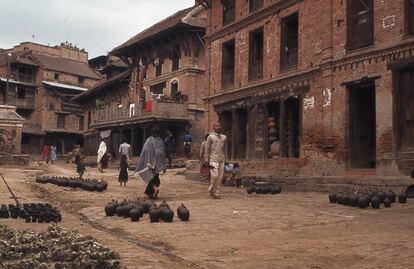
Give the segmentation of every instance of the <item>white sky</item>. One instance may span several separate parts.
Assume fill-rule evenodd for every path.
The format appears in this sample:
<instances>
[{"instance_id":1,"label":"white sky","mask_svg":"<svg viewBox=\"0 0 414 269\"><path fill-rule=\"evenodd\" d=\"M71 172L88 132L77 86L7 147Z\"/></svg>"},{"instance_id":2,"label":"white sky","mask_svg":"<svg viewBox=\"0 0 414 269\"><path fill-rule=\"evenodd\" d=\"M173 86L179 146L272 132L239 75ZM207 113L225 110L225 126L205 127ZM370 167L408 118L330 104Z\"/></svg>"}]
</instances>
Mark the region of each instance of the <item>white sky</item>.
<instances>
[{"instance_id":1,"label":"white sky","mask_svg":"<svg viewBox=\"0 0 414 269\"><path fill-rule=\"evenodd\" d=\"M29 41L44 44L55 45L68 41L89 52L89 58L105 54L115 47L121 44L136 34L181 9L194 5L195 0L0 0L0 48L9 48L22 42Z\"/></svg>"}]
</instances>

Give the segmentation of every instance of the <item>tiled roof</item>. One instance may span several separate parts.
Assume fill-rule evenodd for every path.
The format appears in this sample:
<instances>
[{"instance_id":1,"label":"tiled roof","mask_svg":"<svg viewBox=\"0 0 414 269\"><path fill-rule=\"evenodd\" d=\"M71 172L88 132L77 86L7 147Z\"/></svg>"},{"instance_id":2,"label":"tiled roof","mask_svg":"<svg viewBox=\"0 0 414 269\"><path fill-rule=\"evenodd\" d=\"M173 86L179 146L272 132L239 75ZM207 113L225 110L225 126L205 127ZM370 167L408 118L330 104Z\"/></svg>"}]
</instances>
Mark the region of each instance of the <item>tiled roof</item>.
<instances>
[{"instance_id":1,"label":"tiled roof","mask_svg":"<svg viewBox=\"0 0 414 269\"><path fill-rule=\"evenodd\" d=\"M87 63L72 60L60 57L56 57L47 55L33 54L36 61L39 62L40 66L46 69L54 71L58 71L88 78L100 79L99 75L92 70Z\"/></svg>"},{"instance_id":2,"label":"tiled roof","mask_svg":"<svg viewBox=\"0 0 414 269\"><path fill-rule=\"evenodd\" d=\"M189 8L181 10L141 32L130 39L126 42L112 50L110 54L117 54L121 51L129 47L136 45L145 41L161 33L165 32L178 26L197 27L204 28L206 25L195 19L187 17L192 11L197 10L203 8L202 6L194 6Z\"/></svg>"},{"instance_id":3,"label":"tiled roof","mask_svg":"<svg viewBox=\"0 0 414 269\"><path fill-rule=\"evenodd\" d=\"M81 101L81 100L91 96L92 95L109 86L122 79L126 79L128 78L130 79L131 74L131 70L129 69L107 80L105 80L94 85L94 87L85 92L82 93L74 98L73 97L73 101Z\"/></svg>"}]
</instances>

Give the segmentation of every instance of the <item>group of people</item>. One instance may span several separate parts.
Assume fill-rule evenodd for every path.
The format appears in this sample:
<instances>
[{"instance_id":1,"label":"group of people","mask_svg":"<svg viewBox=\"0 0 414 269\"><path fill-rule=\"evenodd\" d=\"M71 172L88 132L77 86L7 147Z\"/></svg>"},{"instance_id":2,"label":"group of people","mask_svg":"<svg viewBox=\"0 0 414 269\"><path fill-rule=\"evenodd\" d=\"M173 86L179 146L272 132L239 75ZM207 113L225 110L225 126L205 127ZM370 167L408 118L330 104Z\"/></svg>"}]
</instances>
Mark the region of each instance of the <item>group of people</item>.
<instances>
[{"instance_id":1,"label":"group of people","mask_svg":"<svg viewBox=\"0 0 414 269\"><path fill-rule=\"evenodd\" d=\"M45 163L48 164L50 160L51 164L53 164L57 159L57 149L55 145L53 145L45 144L42 150L42 158Z\"/></svg>"},{"instance_id":2,"label":"group of people","mask_svg":"<svg viewBox=\"0 0 414 269\"><path fill-rule=\"evenodd\" d=\"M167 137L163 140L160 136L161 134L158 128L151 129L151 135L145 142L136 166L135 175L139 176L147 185L145 193L149 198L157 199L159 194L160 180L159 174L166 171L167 165L166 160L168 160L168 167L172 168L172 158L175 153L175 140L171 132L167 131ZM219 184L231 180L236 180L236 185L240 187L240 168L238 164L225 163L225 150L226 136L221 133L221 126L218 122L213 125L214 132L206 135L201 147L200 154L201 174L207 178L210 182L208 190L211 197L215 199L220 199L219 190ZM132 156L131 146L125 140L119 147L119 153L120 159L118 180L121 186L126 186L128 179L128 171L130 160ZM101 173L108 165L109 156L106 144L102 138L97 153L97 163L98 169ZM86 169L82 162L83 156L81 147L77 144L73 152L78 173L81 178ZM46 162L56 160L56 147L45 145L42 153L43 157ZM184 150L192 141L192 137L187 133L184 137ZM191 154L191 147L189 151L184 152L187 154Z\"/></svg>"}]
</instances>

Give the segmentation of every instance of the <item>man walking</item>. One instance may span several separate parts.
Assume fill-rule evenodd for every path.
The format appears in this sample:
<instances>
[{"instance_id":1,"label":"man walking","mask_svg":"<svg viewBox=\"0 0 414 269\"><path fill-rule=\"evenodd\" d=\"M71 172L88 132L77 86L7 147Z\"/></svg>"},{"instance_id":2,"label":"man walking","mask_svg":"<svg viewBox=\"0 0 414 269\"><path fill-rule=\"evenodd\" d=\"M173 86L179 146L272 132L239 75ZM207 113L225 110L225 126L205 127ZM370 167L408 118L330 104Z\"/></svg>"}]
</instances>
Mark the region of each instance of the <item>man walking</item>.
<instances>
[{"instance_id":1,"label":"man walking","mask_svg":"<svg viewBox=\"0 0 414 269\"><path fill-rule=\"evenodd\" d=\"M224 153L226 140L226 136L223 134L221 134L221 126L218 122L213 125L214 132L208 136L206 144L206 156L210 166L211 180L210 179L209 194L215 199L220 199L218 191L219 182L223 179L224 167L225 155Z\"/></svg>"},{"instance_id":2,"label":"man walking","mask_svg":"<svg viewBox=\"0 0 414 269\"><path fill-rule=\"evenodd\" d=\"M124 142L119 146L119 150L120 160L122 156L122 155L126 155L126 159L129 164L129 161L132 156L131 148L130 143L129 145L125 139Z\"/></svg>"},{"instance_id":3,"label":"man walking","mask_svg":"<svg viewBox=\"0 0 414 269\"><path fill-rule=\"evenodd\" d=\"M103 169L106 168L107 168L107 148L106 144L102 138L97 154L98 154L97 160L98 168L99 172L103 173Z\"/></svg>"}]
</instances>

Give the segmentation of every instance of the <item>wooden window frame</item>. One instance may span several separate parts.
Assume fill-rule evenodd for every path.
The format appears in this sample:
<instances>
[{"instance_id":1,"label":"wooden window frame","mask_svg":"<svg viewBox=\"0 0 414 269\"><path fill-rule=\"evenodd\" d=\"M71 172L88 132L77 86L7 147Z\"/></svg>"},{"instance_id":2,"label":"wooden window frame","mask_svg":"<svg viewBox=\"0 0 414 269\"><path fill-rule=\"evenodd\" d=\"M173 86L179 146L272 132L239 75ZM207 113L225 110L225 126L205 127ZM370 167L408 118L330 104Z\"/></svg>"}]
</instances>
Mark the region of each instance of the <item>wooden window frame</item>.
<instances>
[{"instance_id":1,"label":"wooden window frame","mask_svg":"<svg viewBox=\"0 0 414 269\"><path fill-rule=\"evenodd\" d=\"M263 7L263 2L265 1L261 0L249 0L249 12L252 12L262 7Z\"/></svg>"},{"instance_id":2,"label":"wooden window frame","mask_svg":"<svg viewBox=\"0 0 414 269\"><path fill-rule=\"evenodd\" d=\"M346 45L347 51L351 51L367 47L372 46L374 42L374 0L347 0L347 47ZM370 20L369 31L369 36L365 36L366 38L365 42L361 42L359 43L355 40L356 36L363 37L365 32L355 25L356 24L356 20L361 19L364 14L357 14L357 12L353 13L352 9L357 1L361 3L364 2L362 5L367 7L369 13L368 18ZM358 32L358 34L354 33Z\"/></svg>"},{"instance_id":3,"label":"wooden window frame","mask_svg":"<svg viewBox=\"0 0 414 269\"><path fill-rule=\"evenodd\" d=\"M223 43L222 48L222 87L227 87L233 85L234 85L235 64L235 41L234 39ZM233 47L233 56L232 67L228 64L232 61L230 61L229 52L230 47Z\"/></svg>"},{"instance_id":4,"label":"wooden window frame","mask_svg":"<svg viewBox=\"0 0 414 269\"><path fill-rule=\"evenodd\" d=\"M405 0L405 35L408 36L414 36L414 24L413 19L414 21L414 0ZM411 10L412 13L411 14L413 15L411 18L409 15ZM410 20L411 22L413 24L410 24Z\"/></svg>"},{"instance_id":5,"label":"wooden window frame","mask_svg":"<svg viewBox=\"0 0 414 269\"><path fill-rule=\"evenodd\" d=\"M236 7L236 0L222 0L219 2L221 2L223 10L222 17L222 25L225 26L235 21Z\"/></svg>"},{"instance_id":6,"label":"wooden window frame","mask_svg":"<svg viewBox=\"0 0 414 269\"><path fill-rule=\"evenodd\" d=\"M57 114L57 128L60 129L64 129L66 124L66 114L58 113Z\"/></svg>"},{"instance_id":7,"label":"wooden window frame","mask_svg":"<svg viewBox=\"0 0 414 269\"><path fill-rule=\"evenodd\" d=\"M249 80L251 80L258 79L263 77L263 73L264 53L264 28L262 27L250 32L249 37ZM258 59L256 52L257 52L257 48L256 44L258 44L254 41L255 37L259 34L261 34L261 42L262 40L261 49L261 59ZM256 75L253 72L258 71ZM257 68L258 70L255 69Z\"/></svg>"},{"instance_id":8,"label":"wooden window frame","mask_svg":"<svg viewBox=\"0 0 414 269\"><path fill-rule=\"evenodd\" d=\"M280 66L281 70L285 70L298 65L299 43L299 14L297 12L285 17L281 21L281 35L280 58ZM297 22L297 38L296 47L289 47L287 36L288 36L290 32L290 27L287 25L296 20Z\"/></svg>"},{"instance_id":9,"label":"wooden window frame","mask_svg":"<svg viewBox=\"0 0 414 269\"><path fill-rule=\"evenodd\" d=\"M16 98L19 99L26 99L26 89L25 89L21 87L16 87Z\"/></svg>"},{"instance_id":10,"label":"wooden window frame","mask_svg":"<svg viewBox=\"0 0 414 269\"><path fill-rule=\"evenodd\" d=\"M79 115L78 118L79 116L79 130L82 131L84 130L84 116Z\"/></svg>"},{"instance_id":11,"label":"wooden window frame","mask_svg":"<svg viewBox=\"0 0 414 269\"><path fill-rule=\"evenodd\" d=\"M162 75L163 73L163 65L164 61L163 59L159 59L158 65L154 65L155 69L155 77L158 77Z\"/></svg>"}]
</instances>

